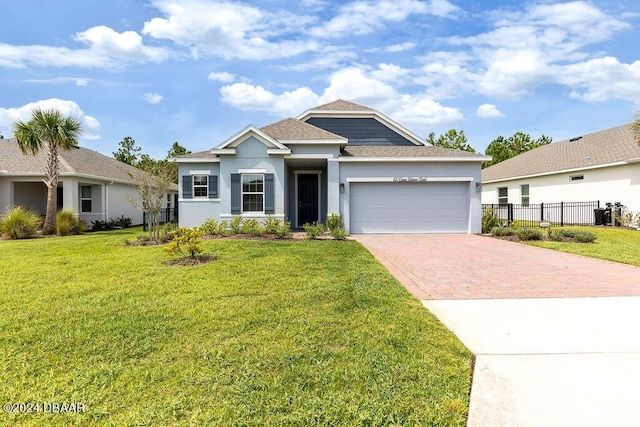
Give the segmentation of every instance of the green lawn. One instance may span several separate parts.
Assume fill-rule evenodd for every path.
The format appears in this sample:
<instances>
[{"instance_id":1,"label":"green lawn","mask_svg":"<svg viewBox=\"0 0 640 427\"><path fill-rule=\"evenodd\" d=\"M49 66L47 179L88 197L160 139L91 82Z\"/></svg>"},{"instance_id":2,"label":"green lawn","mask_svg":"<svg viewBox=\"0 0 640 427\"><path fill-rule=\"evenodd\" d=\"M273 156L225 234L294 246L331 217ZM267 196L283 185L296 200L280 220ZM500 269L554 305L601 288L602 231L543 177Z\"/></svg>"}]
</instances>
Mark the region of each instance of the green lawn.
<instances>
[{"instance_id":1,"label":"green lawn","mask_svg":"<svg viewBox=\"0 0 640 427\"><path fill-rule=\"evenodd\" d=\"M87 408L85 414L0 414L0 424L39 425L381 425L465 425L471 374L471 354L358 243L330 241L260 241L218 240L205 242L206 251L218 253L219 260L206 265L187 267L162 265L169 257L158 247L124 247L117 244L139 232L135 229L70 237L0 242L0 402L83 402Z\"/></svg>"},{"instance_id":2,"label":"green lawn","mask_svg":"<svg viewBox=\"0 0 640 427\"><path fill-rule=\"evenodd\" d=\"M599 227L574 227L577 229L588 231L595 233L598 237L595 242L590 244L576 243L567 243L547 241L536 241L526 242L527 244L582 255L623 263L640 266L640 231L610 227L605 228Z\"/></svg>"}]
</instances>

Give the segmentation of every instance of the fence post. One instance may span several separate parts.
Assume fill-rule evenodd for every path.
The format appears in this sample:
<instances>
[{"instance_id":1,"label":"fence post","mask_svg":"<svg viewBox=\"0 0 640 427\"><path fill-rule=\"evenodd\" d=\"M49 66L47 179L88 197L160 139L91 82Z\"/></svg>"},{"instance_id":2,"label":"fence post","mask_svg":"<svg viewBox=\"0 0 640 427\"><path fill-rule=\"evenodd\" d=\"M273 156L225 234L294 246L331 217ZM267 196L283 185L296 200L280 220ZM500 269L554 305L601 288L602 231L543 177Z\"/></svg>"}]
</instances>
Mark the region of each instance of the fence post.
<instances>
[{"instance_id":1,"label":"fence post","mask_svg":"<svg viewBox=\"0 0 640 427\"><path fill-rule=\"evenodd\" d=\"M513 203L509 203L508 206L508 225L510 225L513 221Z\"/></svg>"},{"instance_id":2,"label":"fence post","mask_svg":"<svg viewBox=\"0 0 640 427\"><path fill-rule=\"evenodd\" d=\"M146 212L143 212L143 231L147 231L147 225L146 216Z\"/></svg>"},{"instance_id":3,"label":"fence post","mask_svg":"<svg viewBox=\"0 0 640 427\"><path fill-rule=\"evenodd\" d=\"M564 220L563 222L564 216L564 202L560 202L561 206L560 219L561 226L564 226Z\"/></svg>"},{"instance_id":4,"label":"fence post","mask_svg":"<svg viewBox=\"0 0 640 427\"><path fill-rule=\"evenodd\" d=\"M541 222L544 221L544 203L541 203L540 206L540 220Z\"/></svg>"}]
</instances>

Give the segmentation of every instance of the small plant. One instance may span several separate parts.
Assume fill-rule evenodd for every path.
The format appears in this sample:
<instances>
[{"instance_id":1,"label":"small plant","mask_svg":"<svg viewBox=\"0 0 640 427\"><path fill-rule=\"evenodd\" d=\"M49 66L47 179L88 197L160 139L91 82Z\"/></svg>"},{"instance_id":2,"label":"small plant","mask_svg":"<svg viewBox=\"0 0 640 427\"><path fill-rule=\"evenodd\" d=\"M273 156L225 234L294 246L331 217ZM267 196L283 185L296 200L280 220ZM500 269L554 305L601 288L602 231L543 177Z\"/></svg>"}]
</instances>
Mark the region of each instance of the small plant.
<instances>
[{"instance_id":1,"label":"small plant","mask_svg":"<svg viewBox=\"0 0 640 427\"><path fill-rule=\"evenodd\" d=\"M483 211L482 222L482 233L489 233L495 227L499 226L499 219L496 217L494 208L488 208Z\"/></svg>"},{"instance_id":2,"label":"small plant","mask_svg":"<svg viewBox=\"0 0 640 427\"><path fill-rule=\"evenodd\" d=\"M518 220L516 219L512 221L511 222L510 227L514 230L519 230L523 228L523 224Z\"/></svg>"},{"instance_id":3,"label":"small plant","mask_svg":"<svg viewBox=\"0 0 640 427\"><path fill-rule=\"evenodd\" d=\"M625 207L624 207L621 215L615 214L615 220L619 222L622 226L627 227L633 227L640 226L640 213L632 211Z\"/></svg>"},{"instance_id":4,"label":"small plant","mask_svg":"<svg viewBox=\"0 0 640 427\"><path fill-rule=\"evenodd\" d=\"M521 240L525 241L538 240L542 240L543 236L542 232L538 229L528 228L520 228L515 231L515 233Z\"/></svg>"},{"instance_id":5,"label":"small plant","mask_svg":"<svg viewBox=\"0 0 640 427\"><path fill-rule=\"evenodd\" d=\"M289 222L285 222L283 221L278 228L274 234L277 238L281 239L285 239L290 237L292 233L291 232L291 223Z\"/></svg>"},{"instance_id":6,"label":"small plant","mask_svg":"<svg viewBox=\"0 0 640 427\"><path fill-rule=\"evenodd\" d=\"M132 223L132 219L127 217L124 217L124 215L121 215L121 216L114 220L114 225L117 227L124 228L122 229L131 227Z\"/></svg>"},{"instance_id":7,"label":"small plant","mask_svg":"<svg viewBox=\"0 0 640 427\"><path fill-rule=\"evenodd\" d=\"M214 236L225 236L228 232L228 223L225 221L218 221L213 218L209 218L198 228L202 234Z\"/></svg>"},{"instance_id":8,"label":"small plant","mask_svg":"<svg viewBox=\"0 0 640 427\"><path fill-rule=\"evenodd\" d=\"M254 218L248 218L243 221L241 230L242 234L255 237L264 234L264 229L258 220Z\"/></svg>"},{"instance_id":9,"label":"small plant","mask_svg":"<svg viewBox=\"0 0 640 427\"><path fill-rule=\"evenodd\" d=\"M282 225L283 220L276 218L271 217L273 216L268 216L264 221L264 232L267 234L275 235L279 232L278 231Z\"/></svg>"},{"instance_id":10,"label":"small plant","mask_svg":"<svg viewBox=\"0 0 640 427\"><path fill-rule=\"evenodd\" d=\"M591 232L582 230L570 229L558 229L554 234L554 241L563 241L565 238L572 239L580 243L592 243L597 239L597 235Z\"/></svg>"},{"instance_id":11,"label":"small plant","mask_svg":"<svg viewBox=\"0 0 640 427\"><path fill-rule=\"evenodd\" d=\"M166 223L159 227L158 238L160 243L165 243L170 241L174 238L178 228L177 224L173 223Z\"/></svg>"},{"instance_id":12,"label":"small plant","mask_svg":"<svg viewBox=\"0 0 640 427\"><path fill-rule=\"evenodd\" d=\"M343 225L342 216L339 214L333 213L328 215L327 216L326 225L329 231L336 229L341 227L344 228L344 223Z\"/></svg>"},{"instance_id":13,"label":"small plant","mask_svg":"<svg viewBox=\"0 0 640 427\"><path fill-rule=\"evenodd\" d=\"M86 224L79 218L76 215L73 211L65 209L58 211L56 218L56 226L57 234L60 236L76 235L81 233L86 230Z\"/></svg>"},{"instance_id":14,"label":"small plant","mask_svg":"<svg viewBox=\"0 0 640 427\"><path fill-rule=\"evenodd\" d=\"M515 230L509 227L500 226L496 226L491 229L490 232L492 235L500 237L511 236L515 234Z\"/></svg>"},{"instance_id":15,"label":"small plant","mask_svg":"<svg viewBox=\"0 0 640 427\"><path fill-rule=\"evenodd\" d=\"M348 234L343 226L335 228L334 229L330 231L330 234L334 240L344 240L347 238Z\"/></svg>"},{"instance_id":16,"label":"small plant","mask_svg":"<svg viewBox=\"0 0 640 427\"><path fill-rule=\"evenodd\" d=\"M31 210L29 209L18 206L6 214L0 221L0 233L11 239L23 239L35 237L38 229L42 222L41 217Z\"/></svg>"},{"instance_id":17,"label":"small plant","mask_svg":"<svg viewBox=\"0 0 640 427\"><path fill-rule=\"evenodd\" d=\"M188 256L193 259L199 254L203 252L202 245L202 240L198 228L188 228L180 227L175 233L173 239L164 248L165 252L170 254Z\"/></svg>"},{"instance_id":18,"label":"small plant","mask_svg":"<svg viewBox=\"0 0 640 427\"><path fill-rule=\"evenodd\" d=\"M306 234L306 238L310 240L312 239L316 239L325 232L325 225L321 223L315 223L315 222L311 224L307 223L306 222L303 226L304 229Z\"/></svg>"},{"instance_id":19,"label":"small plant","mask_svg":"<svg viewBox=\"0 0 640 427\"><path fill-rule=\"evenodd\" d=\"M229 227L231 231L232 234L239 234L242 232L242 228L243 218L240 216L235 216L230 220L229 224Z\"/></svg>"}]
</instances>

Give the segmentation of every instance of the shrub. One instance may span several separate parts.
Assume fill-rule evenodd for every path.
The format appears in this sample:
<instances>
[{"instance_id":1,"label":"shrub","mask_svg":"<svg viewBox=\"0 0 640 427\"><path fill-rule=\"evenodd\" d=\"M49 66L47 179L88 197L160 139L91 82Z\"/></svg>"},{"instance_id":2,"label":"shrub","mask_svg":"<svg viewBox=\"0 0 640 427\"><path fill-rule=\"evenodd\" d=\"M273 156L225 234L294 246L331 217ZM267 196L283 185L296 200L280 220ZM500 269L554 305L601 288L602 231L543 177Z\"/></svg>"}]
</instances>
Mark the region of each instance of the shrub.
<instances>
[{"instance_id":1,"label":"shrub","mask_svg":"<svg viewBox=\"0 0 640 427\"><path fill-rule=\"evenodd\" d=\"M225 236L228 232L228 223L225 221L218 221L213 218L208 218L199 228L200 232L206 235L219 236Z\"/></svg>"},{"instance_id":2,"label":"shrub","mask_svg":"<svg viewBox=\"0 0 640 427\"><path fill-rule=\"evenodd\" d=\"M526 228L521 228L516 230L515 234L522 240L526 241L535 240L542 240L543 234L540 229Z\"/></svg>"},{"instance_id":3,"label":"shrub","mask_svg":"<svg viewBox=\"0 0 640 427\"><path fill-rule=\"evenodd\" d=\"M511 236L515 234L515 230L509 227L498 226L491 228L490 233L496 236L502 237L507 236Z\"/></svg>"},{"instance_id":4,"label":"shrub","mask_svg":"<svg viewBox=\"0 0 640 427\"><path fill-rule=\"evenodd\" d=\"M172 254L180 254L194 258L203 251L202 246L202 240L198 228L188 228L180 227L175 233L173 239L164 248L165 252Z\"/></svg>"},{"instance_id":5,"label":"shrub","mask_svg":"<svg viewBox=\"0 0 640 427\"><path fill-rule=\"evenodd\" d=\"M487 233L491 232L491 230L499 225L499 221L495 214L495 208L488 208L483 211L482 222L482 233Z\"/></svg>"},{"instance_id":6,"label":"shrub","mask_svg":"<svg viewBox=\"0 0 640 427\"><path fill-rule=\"evenodd\" d=\"M321 235L325 232L325 225L321 223L316 223L314 222L313 224L305 223L303 227L305 231L307 240L308 239L315 239Z\"/></svg>"},{"instance_id":7,"label":"shrub","mask_svg":"<svg viewBox=\"0 0 640 427\"><path fill-rule=\"evenodd\" d=\"M18 206L6 214L0 221L0 233L12 239L23 239L35 237L38 229L42 222L41 217L31 210L29 209Z\"/></svg>"},{"instance_id":8,"label":"shrub","mask_svg":"<svg viewBox=\"0 0 640 427\"><path fill-rule=\"evenodd\" d=\"M518 220L517 219L512 221L511 222L510 227L514 230L519 230L523 228L523 227L522 223Z\"/></svg>"},{"instance_id":9,"label":"shrub","mask_svg":"<svg viewBox=\"0 0 640 427\"><path fill-rule=\"evenodd\" d=\"M86 224L79 218L76 215L72 210L63 209L58 212L56 216L56 224L57 234L61 236L74 235L82 233L86 230Z\"/></svg>"},{"instance_id":10,"label":"shrub","mask_svg":"<svg viewBox=\"0 0 640 427\"><path fill-rule=\"evenodd\" d=\"M127 217L124 217L124 215L121 215L120 217L114 220L114 225L121 228L127 228L131 227L132 223L132 219Z\"/></svg>"},{"instance_id":11,"label":"shrub","mask_svg":"<svg viewBox=\"0 0 640 427\"><path fill-rule=\"evenodd\" d=\"M265 219L264 224L264 233L274 235L278 234L278 231L282 225L283 220L275 218L271 216L269 216Z\"/></svg>"},{"instance_id":12,"label":"shrub","mask_svg":"<svg viewBox=\"0 0 640 427\"><path fill-rule=\"evenodd\" d=\"M330 234L334 240L345 240L348 235L344 227L340 226L341 227L337 227L332 230L330 230Z\"/></svg>"},{"instance_id":13,"label":"shrub","mask_svg":"<svg viewBox=\"0 0 640 427\"><path fill-rule=\"evenodd\" d=\"M165 243L170 241L174 238L176 234L179 229L176 223L166 223L159 227L158 234L158 238L161 243Z\"/></svg>"},{"instance_id":14,"label":"shrub","mask_svg":"<svg viewBox=\"0 0 640 427\"><path fill-rule=\"evenodd\" d=\"M328 215L327 216L326 225L328 229L330 232L336 229L340 228L344 228L342 218L340 214L333 213Z\"/></svg>"},{"instance_id":15,"label":"shrub","mask_svg":"<svg viewBox=\"0 0 640 427\"><path fill-rule=\"evenodd\" d=\"M565 238L573 239L581 243L592 243L597 239L597 235L591 232L582 230L570 229L559 229L554 232L554 235L559 235L559 240L553 239L557 241L561 241Z\"/></svg>"},{"instance_id":16,"label":"shrub","mask_svg":"<svg viewBox=\"0 0 640 427\"><path fill-rule=\"evenodd\" d=\"M259 236L264 234L264 230L262 226L258 220L254 218L250 218L244 220L242 224L242 233L251 236Z\"/></svg>"},{"instance_id":17,"label":"shrub","mask_svg":"<svg viewBox=\"0 0 640 427\"><path fill-rule=\"evenodd\" d=\"M291 235L291 223L289 222L281 222L281 224L278 228L275 233L274 233L277 238L282 239L289 238Z\"/></svg>"},{"instance_id":18,"label":"shrub","mask_svg":"<svg viewBox=\"0 0 640 427\"><path fill-rule=\"evenodd\" d=\"M243 218L240 216L235 216L230 220L229 224L229 228L233 234L240 234L242 231L242 226Z\"/></svg>"}]
</instances>

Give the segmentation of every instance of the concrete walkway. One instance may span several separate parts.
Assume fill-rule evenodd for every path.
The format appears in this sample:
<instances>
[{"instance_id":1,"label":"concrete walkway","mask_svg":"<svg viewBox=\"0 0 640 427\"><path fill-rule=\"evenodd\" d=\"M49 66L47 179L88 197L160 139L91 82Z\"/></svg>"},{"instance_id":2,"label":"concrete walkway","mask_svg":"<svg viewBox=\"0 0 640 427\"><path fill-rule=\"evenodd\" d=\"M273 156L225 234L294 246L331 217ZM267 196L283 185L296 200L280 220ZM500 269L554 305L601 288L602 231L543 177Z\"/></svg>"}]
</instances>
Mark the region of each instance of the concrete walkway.
<instances>
[{"instance_id":1,"label":"concrete walkway","mask_svg":"<svg viewBox=\"0 0 640 427\"><path fill-rule=\"evenodd\" d=\"M359 235L355 238L366 246L415 296L461 339L476 356L468 426L636 426L640 419L640 394L637 390L640 381L640 268L546 250L480 236L466 235Z\"/></svg>"}]
</instances>

